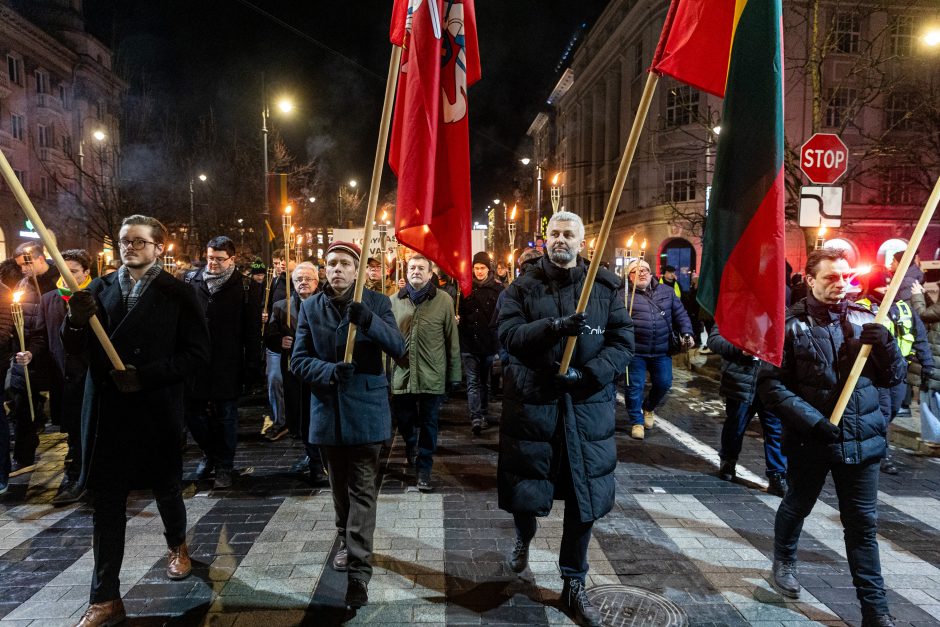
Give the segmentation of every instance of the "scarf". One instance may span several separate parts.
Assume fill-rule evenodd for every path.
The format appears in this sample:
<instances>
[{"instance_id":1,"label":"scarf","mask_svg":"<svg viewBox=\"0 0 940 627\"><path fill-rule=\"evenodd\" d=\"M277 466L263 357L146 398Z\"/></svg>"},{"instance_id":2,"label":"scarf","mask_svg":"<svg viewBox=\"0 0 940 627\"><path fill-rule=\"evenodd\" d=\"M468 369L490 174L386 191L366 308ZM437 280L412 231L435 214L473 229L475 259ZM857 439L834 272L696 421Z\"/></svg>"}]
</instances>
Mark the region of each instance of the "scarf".
<instances>
[{"instance_id":1,"label":"scarf","mask_svg":"<svg viewBox=\"0 0 940 627\"><path fill-rule=\"evenodd\" d=\"M158 258L139 280L135 281L130 275L126 265L122 265L118 270L118 280L125 306L126 311L129 312L135 305L154 279L158 277L163 270L163 262Z\"/></svg>"},{"instance_id":2,"label":"scarf","mask_svg":"<svg viewBox=\"0 0 940 627\"><path fill-rule=\"evenodd\" d=\"M355 283L352 283L344 292L337 294L332 286L327 282L324 287L324 292L340 313L343 314L347 306L352 299L355 289Z\"/></svg>"},{"instance_id":3,"label":"scarf","mask_svg":"<svg viewBox=\"0 0 940 627\"><path fill-rule=\"evenodd\" d=\"M207 268L203 270L203 278L210 293L213 294L219 290L230 278L236 269L234 263L232 266L220 273L210 273Z\"/></svg>"},{"instance_id":4,"label":"scarf","mask_svg":"<svg viewBox=\"0 0 940 627\"><path fill-rule=\"evenodd\" d=\"M417 291L410 283L406 283L405 288L410 299L415 306L417 306L429 299L431 295L431 290L433 286L430 280L424 287Z\"/></svg>"},{"instance_id":5,"label":"scarf","mask_svg":"<svg viewBox=\"0 0 940 627\"><path fill-rule=\"evenodd\" d=\"M57 290L60 296L65 302L69 301L72 295L72 292L65 282L63 277L60 276L56 283ZM90 274L80 286L79 284L78 289L81 290L86 289L92 280Z\"/></svg>"}]
</instances>

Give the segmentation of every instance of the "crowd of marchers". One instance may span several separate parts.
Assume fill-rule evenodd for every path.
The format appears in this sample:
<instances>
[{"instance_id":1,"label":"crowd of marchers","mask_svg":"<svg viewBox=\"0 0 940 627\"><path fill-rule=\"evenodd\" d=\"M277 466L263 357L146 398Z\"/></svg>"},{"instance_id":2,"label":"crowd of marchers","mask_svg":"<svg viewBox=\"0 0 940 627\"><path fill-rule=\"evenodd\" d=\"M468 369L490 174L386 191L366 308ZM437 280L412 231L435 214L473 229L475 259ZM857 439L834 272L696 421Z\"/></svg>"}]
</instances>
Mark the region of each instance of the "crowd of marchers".
<instances>
[{"instance_id":1,"label":"crowd of marchers","mask_svg":"<svg viewBox=\"0 0 940 627\"><path fill-rule=\"evenodd\" d=\"M802 273L790 282L783 363L773 367L731 344L696 303L695 280L684 288L670 265L658 279L643 259L628 264L622 277L601 266L584 312L575 310L588 273L582 221L573 213L559 212L548 221L544 249L526 249L513 268L496 265L485 251L472 256L472 289L464 293L420 252L411 255L397 284L382 273L379 259L363 259L356 243L333 241L320 261L274 255L270 272L260 260L239 260L231 238L216 236L206 243L204 262L163 266L167 232L158 219L137 215L124 219L118 240L121 263L93 280L91 258L85 250L62 250L65 267L56 269L37 241L23 243L0 267L0 343L6 403L0 414L0 494L7 491L10 476L29 472L36 464L38 437L50 419L66 436L68 451L55 506L87 501L93 509L93 569L88 609L78 625L115 625L127 616L119 593L129 491L151 489L164 526L167 544L166 577L180 580L191 574L183 496L183 454L190 436L202 455L187 480L210 483L214 490L238 489L235 463L239 429L239 399L263 386L271 409L258 429L272 443L288 435L301 441L304 453L292 468L314 486L331 487L339 547L329 565L347 576L346 605L353 610L368 603L381 450L398 430L417 490L431 492L441 406L457 387L466 387L466 426L474 438L498 430L497 503L513 517L517 541L506 562L516 574L527 569L530 543L555 500L565 501L559 568L564 582L561 604L578 624L599 625L602 618L585 591L592 524L612 510L615 499L617 389L623 388L630 437L643 441L672 385L673 355L692 349L720 354L726 415L721 433L719 477L733 482L747 426L756 414L761 422L769 493L782 497L775 521L772 584L786 597L799 597L797 546L802 526L830 473L839 496L847 554L866 625L892 625L877 553L877 495L879 474L901 472L888 454L887 427L911 399L911 386L940 391L933 359L940 354L940 304L927 303L916 262L908 271L884 325L873 323L891 275L887 267L858 277L840 250L813 250ZM871 356L838 426L828 420L852 361L863 344L871 345ZM89 327L95 315L125 364L117 369ZM24 312L22 346L11 313L14 296ZM361 300L353 298L361 262L367 264ZM490 394L502 392L501 413L490 413ZM576 338L570 364L562 368L564 347ZM79 290L71 291L59 272L70 272ZM347 337L354 324L356 336L347 359Z\"/></svg>"}]
</instances>

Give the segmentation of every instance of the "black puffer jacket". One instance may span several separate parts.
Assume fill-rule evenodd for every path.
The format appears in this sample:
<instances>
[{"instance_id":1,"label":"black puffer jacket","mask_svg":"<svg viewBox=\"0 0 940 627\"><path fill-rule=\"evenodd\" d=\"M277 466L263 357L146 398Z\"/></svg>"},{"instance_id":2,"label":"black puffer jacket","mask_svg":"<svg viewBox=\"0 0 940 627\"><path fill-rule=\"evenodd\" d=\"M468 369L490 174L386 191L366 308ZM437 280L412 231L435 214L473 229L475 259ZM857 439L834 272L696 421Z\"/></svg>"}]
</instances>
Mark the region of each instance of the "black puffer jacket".
<instances>
[{"instance_id":1,"label":"black puffer jacket","mask_svg":"<svg viewBox=\"0 0 940 627\"><path fill-rule=\"evenodd\" d=\"M783 450L787 455L804 454L838 463L855 464L885 456L887 421L880 408L878 387L890 387L904 380L906 365L894 341L882 348L890 353L879 360L880 347L874 348L845 410L841 424L841 442L823 445L811 432L816 423L829 418L861 346L858 338L863 324L874 321L874 315L863 306L844 302L834 311L810 295L787 310L783 363L780 368L766 364L759 375L759 393L766 408L780 417L784 425Z\"/></svg>"},{"instance_id":2,"label":"black puffer jacket","mask_svg":"<svg viewBox=\"0 0 940 627\"><path fill-rule=\"evenodd\" d=\"M494 275L491 271L486 279L479 283L475 280L470 295L460 299L457 309L459 318L458 326L461 352L477 355L495 355L500 347L496 334L490 325L499 295L503 288L495 280Z\"/></svg>"},{"instance_id":3,"label":"black puffer jacket","mask_svg":"<svg viewBox=\"0 0 940 627\"><path fill-rule=\"evenodd\" d=\"M753 403L757 389L758 377L761 361L751 356L745 355L743 351L732 344L720 335L717 323L708 334L707 345L710 350L722 357L721 378L719 394L727 399L740 401L749 405Z\"/></svg>"},{"instance_id":4,"label":"black puffer jacket","mask_svg":"<svg viewBox=\"0 0 940 627\"><path fill-rule=\"evenodd\" d=\"M511 358L505 374L498 469L498 503L507 512L545 516L551 511L559 462L564 444L582 521L596 520L611 510L614 502L614 472L617 462L614 438L616 390L613 379L623 372L632 357L634 348L632 323L618 294L619 277L603 269L599 272L586 309L588 330L578 338L571 365L582 371L584 379L580 387L567 396L553 382L567 339L550 330L550 318L575 313L587 268L582 258L572 270L561 269L543 257L533 269L510 284L499 315L499 339Z\"/></svg>"}]
</instances>

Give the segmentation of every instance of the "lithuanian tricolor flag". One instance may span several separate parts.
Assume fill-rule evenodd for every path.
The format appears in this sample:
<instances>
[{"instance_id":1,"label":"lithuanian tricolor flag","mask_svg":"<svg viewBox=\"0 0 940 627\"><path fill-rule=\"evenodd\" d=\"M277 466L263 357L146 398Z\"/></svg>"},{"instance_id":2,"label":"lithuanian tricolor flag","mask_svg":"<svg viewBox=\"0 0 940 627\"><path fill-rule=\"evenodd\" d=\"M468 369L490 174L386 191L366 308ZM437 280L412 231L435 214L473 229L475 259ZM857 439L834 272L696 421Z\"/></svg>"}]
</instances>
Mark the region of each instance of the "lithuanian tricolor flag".
<instances>
[{"instance_id":1,"label":"lithuanian tricolor flag","mask_svg":"<svg viewBox=\"0 0 940 627\"><path fill-rule=\"evenodd\" d=\"M698 296L699 303L714 316L723 337L740 348L764 360L779 365L782 359L785 307L784 173L782 15L781 0L672 0L652 70L725 98L713 183L706 222Z\"/></svg>"}]
</instances>

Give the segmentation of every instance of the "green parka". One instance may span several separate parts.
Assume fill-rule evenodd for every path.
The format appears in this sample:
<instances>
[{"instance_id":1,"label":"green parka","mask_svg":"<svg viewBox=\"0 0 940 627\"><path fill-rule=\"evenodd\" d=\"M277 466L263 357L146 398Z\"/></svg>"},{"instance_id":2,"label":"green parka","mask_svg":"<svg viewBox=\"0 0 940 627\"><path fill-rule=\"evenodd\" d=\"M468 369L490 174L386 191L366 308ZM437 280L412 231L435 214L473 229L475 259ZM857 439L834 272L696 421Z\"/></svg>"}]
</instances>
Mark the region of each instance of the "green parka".
<instances>
[{"instance_id":1,"label":"green parka","mask_svg":"<svg viewBox=\"0 0 940 627\"><path fill-rule=\"evenodd\" d=\"M458 383L462 378L459 339L454 313L454 303L450 295L436 287L432 281L428 298L416 307L408 295L407 288L402 288L397 295L391 297L393 315L406 343L406 354L394 364L392 376L392 394L445 394L447 383Z\"/></svg>"}]
</instances>

